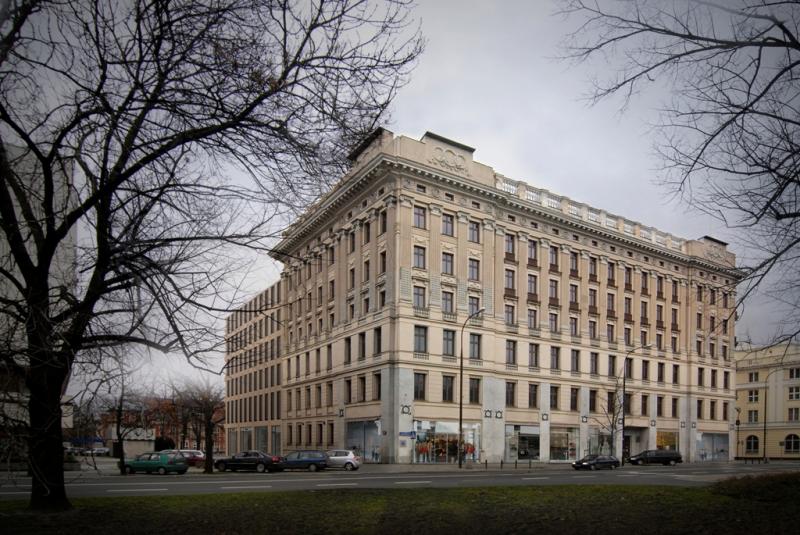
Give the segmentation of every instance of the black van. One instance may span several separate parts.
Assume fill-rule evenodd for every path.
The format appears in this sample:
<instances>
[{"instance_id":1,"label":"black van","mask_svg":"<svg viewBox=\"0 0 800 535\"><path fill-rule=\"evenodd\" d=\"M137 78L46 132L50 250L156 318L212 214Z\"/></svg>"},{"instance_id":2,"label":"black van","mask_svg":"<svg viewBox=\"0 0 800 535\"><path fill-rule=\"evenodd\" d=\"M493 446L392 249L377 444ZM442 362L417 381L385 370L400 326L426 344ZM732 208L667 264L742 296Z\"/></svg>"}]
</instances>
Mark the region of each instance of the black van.
<instances>
[{"instance_id":1,"label":"black van","mask_svg":"<svg viewBox=\"0 0 800 535\"><path fill-rule=\"evenodd\" d=\"M682 457L679 452L672 450L647 450L630 457L629 462L634 465L649 464L660 464L673 466L678 463L682 463Z\"/></svg>"}]
</instances>

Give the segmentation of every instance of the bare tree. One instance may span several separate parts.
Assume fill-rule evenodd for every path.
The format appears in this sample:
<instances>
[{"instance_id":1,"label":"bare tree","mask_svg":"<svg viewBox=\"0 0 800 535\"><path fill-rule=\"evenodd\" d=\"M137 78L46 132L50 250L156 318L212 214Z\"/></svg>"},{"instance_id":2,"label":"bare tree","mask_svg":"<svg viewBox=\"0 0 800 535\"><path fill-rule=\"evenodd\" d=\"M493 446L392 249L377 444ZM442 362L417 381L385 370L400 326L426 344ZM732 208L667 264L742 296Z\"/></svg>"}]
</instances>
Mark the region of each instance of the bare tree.
<instances>
[{"instance_id":1,"label":"bare tree","mask_svg":"<svg viewBox=\"0 0 800 535\"><path fill-rule=\"evenodd\" d=\"M795 339L800 335L800 126L798 119L800 79L800 5L794 2L769 2L765 0L738 0L732 3L695 0L635 0L631 2L564 0L564 12L580 21L580 28L568 38L568 56L576 60L605 59L602 68L611 77L596 81L591 96L595 101L620 94L626 104L631 96L649 86L670 87L672 98L662 111L657 149L664 163L663 183L694 207L741 231L743 243L753 255L742 266L745 277L740 292L740 302L758 291L770 296L785 312L783 328L773 342ZM617 68L608 69L608 62L618 61Z\"/></svg>"},{"instance_id":2,"label":"bare tree","mask_svg":"<svg viewBox=\"0 0 800 535\"><path fill-rule=\"evenodd\" d=\"M36 509L68 508L61 462L60 398L77 355L84 349L134 343L167 352L181 352L194 362L220 343L213 316L227 310L230 271L249 261L245 251L269 248L286 214L322 194L345 169L346 153L382 120L397 90L405 83L423 44L420 35L409 23L409 1L334 0L319 2L256 0L190 0L146 2L141 0L10 0L0 11L0 358L25 383L29 394L29 457L34 470L30 506Z\"/></svg>"},{"instance_id":3,"label":"bare tree","mask_svg":"<svg viewBox=\"0 0 800 535\"><path fill-rule=\"evenodd\" d=\"M204 473L212 473L214 464L214 436L217 429L224 421L224 393L222 387L208 382L188 382L180 387L179 394L180 403L189 413L195 433L197 447L199 448L201 437L204 441L205 458Z\"/></svg>"},{"instance_id":4,"label":"bare tree","mask_svg":"<svg viewBox=\"0 0 800 535\"><path fill-rule=\"evenodd\" d=\"M621 377L617 376L614 381L612 390L608 391L606 395L605 404L601 404L596 414L592 419L598 426L603 434L610 436L611 453L615 455L618 459L623 459L623 451L617 449L618 438L621 447L624 439L619 436L623 431L622 426L624 419L623 411L627 409L626 414L630 413L630 401L632 396L631 392L623 388L623 381Z\"/></svg>"}]
</instances>

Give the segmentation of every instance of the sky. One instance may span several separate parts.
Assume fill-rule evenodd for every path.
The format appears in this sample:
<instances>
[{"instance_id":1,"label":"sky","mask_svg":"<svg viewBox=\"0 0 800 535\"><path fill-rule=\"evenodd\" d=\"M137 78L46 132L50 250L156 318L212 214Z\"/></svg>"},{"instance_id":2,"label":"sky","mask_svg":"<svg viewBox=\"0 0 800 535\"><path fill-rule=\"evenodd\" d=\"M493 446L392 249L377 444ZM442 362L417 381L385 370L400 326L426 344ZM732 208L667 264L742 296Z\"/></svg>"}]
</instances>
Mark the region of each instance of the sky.
<instances>
[{"instance_id":1,"label":"sky","mask_svg":"<svg viewBox=\"0 0 800 535\"><path fill-rule=\"evenodd\" d=\"M401 89L391 108L391 119L384 126L396 133L418 139L428 130L475 148L474 158L510 178L523 181L689 240L707 235L731 242L732 250L741 256L744 251L737 249L734 236L717 221L690 210L658 183L660 162L654 151L655 133L651 125L656 122L658 105L671 95L658 86L634 98L622 112L622 101L614 98L591 106L587 99L593 77L601 76L614 66L601 63L576 64L558 58L565 53L561 45L578 22L556 15L557 4L551 0L487 2L464 0L419 0L414 14L428 43L408 85ZM764 300L749 303L737 324L737 336L757 344L769 341L776 318ZM258 291L278 280L279 266L266 257L253 271L252 292ZM182 366L177 375L203 376Z\"/></svg>"}]
</instances>

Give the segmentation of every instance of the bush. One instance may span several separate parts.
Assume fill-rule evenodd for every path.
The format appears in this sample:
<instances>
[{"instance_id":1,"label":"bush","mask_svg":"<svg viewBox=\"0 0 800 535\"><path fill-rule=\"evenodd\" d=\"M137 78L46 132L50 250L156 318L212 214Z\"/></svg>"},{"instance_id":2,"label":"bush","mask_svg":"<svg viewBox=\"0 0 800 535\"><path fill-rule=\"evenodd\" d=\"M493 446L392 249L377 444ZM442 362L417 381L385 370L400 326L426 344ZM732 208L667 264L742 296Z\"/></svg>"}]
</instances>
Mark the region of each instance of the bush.
<instances>
[{"instance_id":1,"label":"bush","mask_svg":"<svg viewBox=\"0 0 800 535\"><path fill-rule=\"evenodd\" d=\"M739 499L744 499L763 502L772 502L789 501L800 502L800 473L795 473L774 474L738 477L720 481L712 485L711 489L713 493Z\"/></svg>"}]
</instances>

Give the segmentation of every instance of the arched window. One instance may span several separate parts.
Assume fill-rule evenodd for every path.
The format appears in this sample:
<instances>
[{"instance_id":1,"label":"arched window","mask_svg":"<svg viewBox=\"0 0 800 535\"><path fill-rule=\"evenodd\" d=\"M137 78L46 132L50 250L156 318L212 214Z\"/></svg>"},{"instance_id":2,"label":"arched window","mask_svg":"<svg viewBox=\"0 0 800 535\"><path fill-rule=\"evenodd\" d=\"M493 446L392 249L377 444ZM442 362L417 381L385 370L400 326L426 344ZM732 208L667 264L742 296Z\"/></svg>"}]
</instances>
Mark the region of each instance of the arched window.
<instances>
[{"instance_id":1,"label":"arched window","mask_svg":"<svg viewBox=\"0 0 800 535\"><path fill-rule=\"evenodd\" d=\"M746 439L746 453L758 453L759 449L759 438L754 435L749 435Z\"/></svg>"},{"instance_id":2,"label":"arched window","mask_svg":"<svg viewBox=\"0 0 800 535\"><path fill-rule=\"evenodd\" d=\"M794 454L800 453L800 437L795 434L790 434L786 436L784 443L785 445L785 453Z\"/></svg>"}]
</instances>

